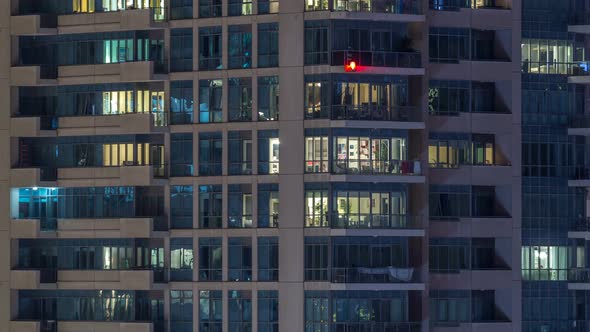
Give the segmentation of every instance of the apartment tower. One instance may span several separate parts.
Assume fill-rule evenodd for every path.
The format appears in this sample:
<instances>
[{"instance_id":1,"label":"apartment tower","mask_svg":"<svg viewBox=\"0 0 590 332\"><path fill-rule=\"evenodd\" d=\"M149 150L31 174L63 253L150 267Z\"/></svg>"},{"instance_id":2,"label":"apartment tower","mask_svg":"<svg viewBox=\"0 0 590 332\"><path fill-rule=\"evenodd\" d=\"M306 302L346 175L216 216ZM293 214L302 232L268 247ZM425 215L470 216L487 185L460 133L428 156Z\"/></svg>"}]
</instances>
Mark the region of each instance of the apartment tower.
<instances>
[{"instance_id":1,"label":"apartment tower","mask_svg":"<svg viewBox=\"0 0 590 332\"><path fill-rule=\"evenodd\" d=\"M338 332L565 331L586 326L588 275L584 272L587 231L585 224L588 177L584 161L588 122L584 116L588 68L585 58L589 30L585 4L524 0L415 0L0 0L0 151L5 152L0 163L0 331L15 332ZM571 123L574 112L585 121Z\"/></svg>"}]
</instances>

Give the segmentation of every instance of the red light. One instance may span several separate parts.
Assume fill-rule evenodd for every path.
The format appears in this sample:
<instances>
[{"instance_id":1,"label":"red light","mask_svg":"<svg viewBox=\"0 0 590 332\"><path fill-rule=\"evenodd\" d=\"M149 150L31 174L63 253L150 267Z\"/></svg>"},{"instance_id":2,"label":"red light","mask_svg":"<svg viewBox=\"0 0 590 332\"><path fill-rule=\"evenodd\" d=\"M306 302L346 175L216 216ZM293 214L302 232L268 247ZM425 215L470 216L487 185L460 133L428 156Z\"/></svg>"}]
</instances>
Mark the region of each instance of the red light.
<instances>
[{"instance_id":1,"label":"red light","mask_svg":"<svg viewBox=\"0 0 590 332\"><path fill-rule=\"evenodd\" d=\"M345 65L345 71L348 72L352 72L356 71L356 66L357 66L355 61L350 61L349 64Z\"/></svg>"}]
</instances>

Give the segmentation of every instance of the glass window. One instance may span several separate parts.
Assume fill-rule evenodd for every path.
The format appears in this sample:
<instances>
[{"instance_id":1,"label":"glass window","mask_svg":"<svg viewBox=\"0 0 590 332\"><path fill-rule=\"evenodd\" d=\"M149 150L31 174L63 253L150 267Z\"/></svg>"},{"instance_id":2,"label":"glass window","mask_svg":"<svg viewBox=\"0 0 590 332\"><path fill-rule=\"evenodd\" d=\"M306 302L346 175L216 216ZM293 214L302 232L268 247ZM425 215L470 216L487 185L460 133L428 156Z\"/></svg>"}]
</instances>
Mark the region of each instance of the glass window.
<instances>
[{"instance_id":1,"label":"glass window","mask_svg":"<svg viewBox=\"0 0 590 332\"><path fill-rule=\"evenodd\" d=\"M328 189L321 185L305 184L305 227L328 227L329 214L328 205Z\"/></svg>"},{"instance_id":2,"label":"glass window","mask_svg":"<svg viewBox=\"0 0 590 332\"><path fill-rule=\"evenodd\" d=\"M228 258L229 259L228 266L228 279L231 281L252 281L252 242L251 238L241 237L230 237L229 240L228 251L229 249Z\"/></svg>"},{"instance_id":3,"label":"glass window","mask_svg":"<svg viewBox=\"0 0 590 332\"><path fill-rule=\"evenodd\" d=\"M230 78L228 81L229 90L228 97L228 107L229 121L237 122L246 121L252 121L252 82L251 78Z\"/></svg>"},{"instance_id":4,"label":"glass window","mask_svg":"<svg viewBox=\"0 0 590 332\"><path fill-rule=\"evenodd\" d=\"M229 169L228 171L229 175L248 175L252 174L252 131L230 131L228 134L228 155Z\"/></svg>"},{"instance_id":5,"label":"glass window","mask_svg":"<svg viewBox=\"0 0 590 332\"><path fill-rule=\"evenodd\" d=\"M258 184L258 228L274 227L278 227L279 223L279 197L278 184Z\"/></svg>"},{"instance_id":6,"label":"glass window","mask_svg":"<svg viewBox=\"0 0 590 332\"><path fill-rule=\"evenodd\" d=\"M199 281L218 281L222 280L222 242L221 238L199 238ZM219 314L221 314L220 310Z\"/></svg>"},{"instance_id":7,"label":"glass window","mask_svg":"<svg viewBox=\"0 0 590 332\"><path fill-rule=\"evenodd\" d=\"M304 55L304 61L305 65L313 65L328 64L328 22L324 21L305 21L305 32ZM327 0L307 0L310 1L325 1L327 10ZM309 9L309 5L305 7Z\"/></svg>"},{"instance_id":8,"label":"glass window","mask_svg":"<svg viewBox=\"0 0 590 332\"><path fill-rule=\"evenodd\" d=\"M258 332L279 332L279 296L278 291L268 290L258 290Z\"/></svg>"},{"instance_id":9,"label":"glass window","mask_svg":"<svg viewBox=\"0 0 590 332\"><path fill-rule=\"evenodd\" d=\"M279 174L279 155L280 149L279 134L278 130L262 130L258 132L258 174Z\"/></svg>"},{"instance_id":10,"label":"glass window","mask_svg":"<svg viewBox=\"0 0 590 332\"><path fill-rule=\"evenodd\" d=\"M172 20L189 19L193 17L193 0L170 0L170 17ZM161 11L161 16L164 16L165 6L160 6L162 7L157 9L159 14Z\"/></svg>"},{"instance_id":11,"label":"glass window","mask_svg":"<svg viewBox=\"0 0 590 332\"><path fill-rule=\"evenodd\" d=\"M199 28L199 70L213 70L222 69L222 30L220 26L216 27L205 27Z\"/></svg>"},{"instance_id":12,"label":"glass window","mask_svg":"<svg viewBox=\"0 0 590 332\"><path fill-rule=\"evenodd\" d=\"M248 228L252 227L252 195L251 184L228 184L228 227L233 228Z\"/></svg>"},{"instance_id":13,"label":"glass window","mask_svg":"<svg viewBox=\"0 0 590 332\"><path fill-rule=\"evenodd\" d=\"M199 135L199 176L218 176L222 175L222 163L223 143L221 133L213 132L215 133L205 133L201 132Z\"/></svg>"},{"instance_id":14,"label":"glass window","mask_svg":"<svg viewBox=\"0 0 590 332\"><path fill-rule=\"evenodd\" d=\"M170 326L171 332L193 332L193 291L171 290L170 293Z\"/></svg>"},{"instance_id":15,"label":"glass window","mask_svg":"<svg viewBox=\"0 0 590 332\"><path fill-rule=\"evenodd\" d=\"M429 113L437 115L457 115L460 113L470 111L469 103L470 93L470 82L466 81L436 81L432 80L430 83L428 99L429 105Z\"/></svg>"},{"instance_id":16,"label":"glass window","mask_svg":"<svg viewBox=\"0 0 590 332\"><path fill-rule=\"evenodd\" d=\"M278 237L258 237L258 281L278 281L279 267L279 246Z\"/></svg>"},{"instance_id":17,"label":"glass window","mask_svg":"<svg viewBox=\"0 0 590 332\"><path fill-rule=\"evenodd\" d=\"M229 69L235 69L248 68L252 67L252 36L251 25L229 25L228 46L228 65Z\"/></svg>"},{"instance_id":18,"label":"glass window","mask_svg":"<svg viewBox=\"0 0 590 332\"><path fill-rule=\"evenodd\" d=\"M193 186L170 186L170 211L171 227L175 229L193 229Z\"/></svg>"},{"instance_id":19,"label":"glass window","mask_svg":"<svg viewBox=\"0 0 590 332\"><path fill-rule=\"evenodd\" d=\"M305 11L319 11L328 10L328 0L305 0ZM313 329L313 331L319 331L321 330L317 330ZM308 331L307 328L306 331Z\"/></svg>"},{"instance_id":20,"label":"glass window","mask_svg":"<svg viewBox=\"0 0 590 332\"><path fill-rule=\"evenodd\" d=\"M228 15L231 16L235 16L252 15L252 0L228 0Z\"/></svg>"},{"instance_id":21,"label":"glass window","mask_svg":"<svg viewBox=\"0 0 590 332\"><path fill-rule=\"evenodd\" d=\"M328 271L329 239L326 237L305 237L305 258L304 256L305 264L305 269L304 273L306 281L328 281Z\"/></svg>"},{"instance_id":22,"label":"glass window","mask_svg":"<svg viewBox=\"0 0 590 332\"><path fill-rule=\"evenodd\" d=\"M184 28L182 29L171 29L170 34L170 70L174 72L192 71L193 61L193 37L192 28Z\"/></svg>"},{"instance_id":23,"label":"glass window","mask_svg":"<svg viewBox=\"0 0 590 332\"><path fill-rule=\"evenodd\" d=\"M305 291L305 331L309 331L326 332L330 331L330 322L333 318L330 317L329 299L329 293L324 291ZM309 0L310 2L315 0Z\"/></svg>"},{"instance_id":24,"label":"glass window","mask_svg":"<svg viewBox=\"0 0 590 332\"><path fill-rule=\"evenodd\" d=\"M192 238L174 238L170 240L170 278L174 281L192 281L193 267L194 262Z\"/></svg>"},{"instance_id":25,"label":"glass window","mask_svg":"<svg viewBox=\"0 0 590 332\"><path fill-rule=\"evenodd\" d=\"M279 57L279 27L278 23L262 23L258 25L258 68L278 67ZM270 8L277 7L278 11L278 1L274 0L270 2L267 0L266 5ZM265 2L258 1L259 7L264 6Z\"/></svg>"},{"instance_id":26,"label":"glass window","mask_svg":"<svg viewBox=\"0 0 590 332\"><path fill-rule=\"evenodd\" d=\"M193 110L194 106L193 91L193 81L170 81L170 111L171 109L170 120L171 124L189 124L193 122Z\"/></svg>"},{"instance_id":27,"label":"glass window","mask_svg":"<svg viewBox=\"0 0 590 332\"><path fill-rule=\"evenodd\" d=\"M199 4L199 18L220 17L222 16L222 0L198 0Z\"/></svg>"},{"instance_id":28,"label":"glass window","mask_svg":"<svg viewBox=\"0 0 590 332\"><path fill-rule=\"evenodd\" d=\"M328 134L322 135L321 131L313 130L306 130L305 145L305 169L306 173L325 173L329 172L329 162L328 160L329 152ZM319 134L317 136L313 134Z\"/></svg>"},{"instance_id":29,"label":"glass window","mask_svg":"<svg viewBox=\"0 0 590 332\"><path fill-rule=\"evenodd\" d=\"M251 291L245 291L232 290L228 291L229 331L236 332L250 332L252 329L252 296Z\"/></svg>"},{"instance_id":30,"label":"glass window","mask_svg":"<svg viewBox=\"0 0 590 332\"><path fill-rule=\"evenodd\" d=\"M176 133L171 135L170 174L172 176L193 176L193 140L192 133Z\"/></svg>"},{"instance_id":31,"label":"glass window","mask_svg":"<svg viewBox=\"0 0 590 332\"><path fill-rule=\"evenodd\" d=\"M222 291L207 291L199 291L199 331L204 332L217 332L222 331L223 312L222 295Z\"/></svg>"},{"instance_id":32,"label":"glass window","mask_svg":"<svg viewBox=\"0 0 590 332\"><path fill-rule=\"evenodd\" d=\"M222 185L210 185L208 186L199 186L199 228L222 228Z\"/></svg>"},{"instance_id":33,"label":"glass window","mask_svg":"<svg viewBox=\"0 0 590 332\"><path fill-rule=\"evenodd\" d=\"M222 110L222 100L223 80L199 80L199 123L208 123L221 122L223 121Z\"/></svg>"},{"instance_id":34,"label":"glass window","mask_svg":"<svg viewBox=\"0 0 590 332\"><path fill-rule=\"evenodd\" d=\"M258 77L258 121L277 121L279 118L279 80L278 76L272 76L268 77Z\"/></svg>"}]
</instances>

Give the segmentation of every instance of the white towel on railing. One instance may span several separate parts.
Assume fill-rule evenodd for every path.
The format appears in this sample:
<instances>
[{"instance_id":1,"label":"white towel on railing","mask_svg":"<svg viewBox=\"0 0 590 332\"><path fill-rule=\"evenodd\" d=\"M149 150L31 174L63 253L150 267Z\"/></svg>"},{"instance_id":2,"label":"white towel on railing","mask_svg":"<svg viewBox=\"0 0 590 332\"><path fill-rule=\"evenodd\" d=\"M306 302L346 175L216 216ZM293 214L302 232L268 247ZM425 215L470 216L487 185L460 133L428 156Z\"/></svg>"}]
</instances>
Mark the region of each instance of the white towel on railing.
<instances>
[{"instance_id":1,"label":"white towel on railing","mask_svg":"<svg viewBox=\"0 0 590 332\"><path fill-rule=\"evenodd\" d=\"M412 280L414 268L398 268L389 266L391 267L379 268L358 268L358 272L364 274L370 274L374 275L381 274L387 274L396 279L407 282Z\"/></svg>"}]
</instances>

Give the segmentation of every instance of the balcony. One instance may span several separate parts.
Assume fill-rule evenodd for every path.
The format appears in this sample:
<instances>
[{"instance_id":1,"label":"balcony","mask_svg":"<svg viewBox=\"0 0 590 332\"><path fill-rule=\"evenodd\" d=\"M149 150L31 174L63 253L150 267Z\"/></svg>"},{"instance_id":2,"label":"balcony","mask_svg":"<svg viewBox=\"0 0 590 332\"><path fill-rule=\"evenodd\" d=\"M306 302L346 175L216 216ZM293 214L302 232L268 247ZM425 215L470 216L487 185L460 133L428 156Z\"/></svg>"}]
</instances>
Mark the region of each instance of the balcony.
<instances>
[{"instance_id":1,"label":"balcony","mask_svg":"<svg viewBox=\"0 0 590 332\"><path fill-rule=\"evenodd\" d=\"M573 290L590 290L590 268L571 268L568 272L568 289Z\"/></svg>"},{"instance_id":2,"label":"balcony","mask_svg":"<svg viewBox=\"0 0 590 332\"><path fill-rule=\"evenodd\" d=\"M575 13L571 14L568 20L568 32L583 34L590 34L590 12L587 10L582 10Z\"/></svg>"},{"instance_id":3,"label":"balcony","mask_svg":"<svg viewBox=\"0 0 590 332\"><path fill-rule=\"evenodd\" d=\"M430 14L430 20L434 26L443 26L468 27L485 29L494 28L511 28L512 12L512 0L479 0L475 1L467 0L429 0Z\"/></svg>"},{"instance_id":4,"label":"balcony","mask_svg":"<svg viewBox=\"0 0 590 332\"><path fill-rule=\"evenodd\" d=\"M62 219L13 219L11 226L11 238L16 239L26 239L49 238L57 237L62 238L146 238L157 237L168 230L168 225L165 217L131 217L127 218Z\"/></svg>"},{"instance_id":5,"label":"balcony","mask_svg":"<svg viewBox=\"0 0 590 332\"><path fill-rule=\"evenodd\" d=\"M346 70L347 59L351 58L355 61L356 65L355 69L352 73L369 74L384 74L408 76L417 76L424 75L425 71L422 65L420 52L409 50L403 51L391 51L387 52L377 51L358 51L336 50L331 53L331 73L342 73L351 72Z\"/></svg>"},{"instance_id":6,"label":"balcony","mask_svg":"<svg viewBox=\"0 0 590 332\"><path fill-rule=\"evenodd\" d=\"M10 332L56 332L65 331L88 332L106 331L127 332L155 332L162 331L155 328L154 325L158 323L148 322L113 322L91 321L58 321L54 320L36 321L14 320L10 322Z\"/></svg>"},{"instance_id":7,"label":"balcony","mask_svg":"<svg viewBox=\"0 0 590 332\"><path fill-rule=\"evenodd\" d=\"M511 268L489 268L491 269L465 270L455 271L455 273L438 273L435 271L430 271L430 275L429 278L431 287L435 289L462 289L466 290L477 289L509 289L513 287L512 272Z\"/></svg>"},{"instance_id":8,"label":"balcony","mask_svg":"<svg viewBox=\"0 0 590 332\"><path fill-rule=\"evenodd\" d=\"M57 34L57 15L51 14L40 14L38 15L33 15L11 16L10 21L10 32L12 36L29 35L52 35Z\"/></svg>"},{"instance_id":9,"label":"balcony","mask_svg":"<svg viewBox=\"0 0 590 332\"><path fill-rule=\"evenodd\" d=\"M424 129L425 125L422 118L422 112L418 107L406 106L395 106L391 107L383 105L368 104L362 105L334 105L326 107L321 107L315 110L309 109L305 115L306 120L317 120L328 119L332 120L329 125L335 128L344 127L367 128L415 129Z\"/></svg>"},{"instance_id":10,"label":"balcony","mask_svg":"<svg viewBox=\"0 0 590 332\"><path fill-rule=\"evenodd\" d=\"M319 1L314 3L308 2L305 8L305 12L312 12L325 11L331 8L331 11L336 13L343 12L353 14L384 14L383 17L379 16L379 20L385 19L393 14L404 15L422 15L423 12L420 0L330 0L328 4L328 0L322 4ZM358 20L365 16L352 16ZM403 20L405 18L400 17L399 20ZM410 18L406 18L406 20L410 20Z\"/></svg>"},{"instance_id":11,"label":"balcony","mask_svg":"<svg viewBox=\"0 0 590 332\"><path fill-rule=\"evenodd\" d=\"M10 288L15 290L19 290L23 289L27 290L42 289L54 289L56 285L52 285L57 281L57 269L41 269L37 270L33 269L17 269L10 272L11 279Z\"/></svg>"}]
</instances>

